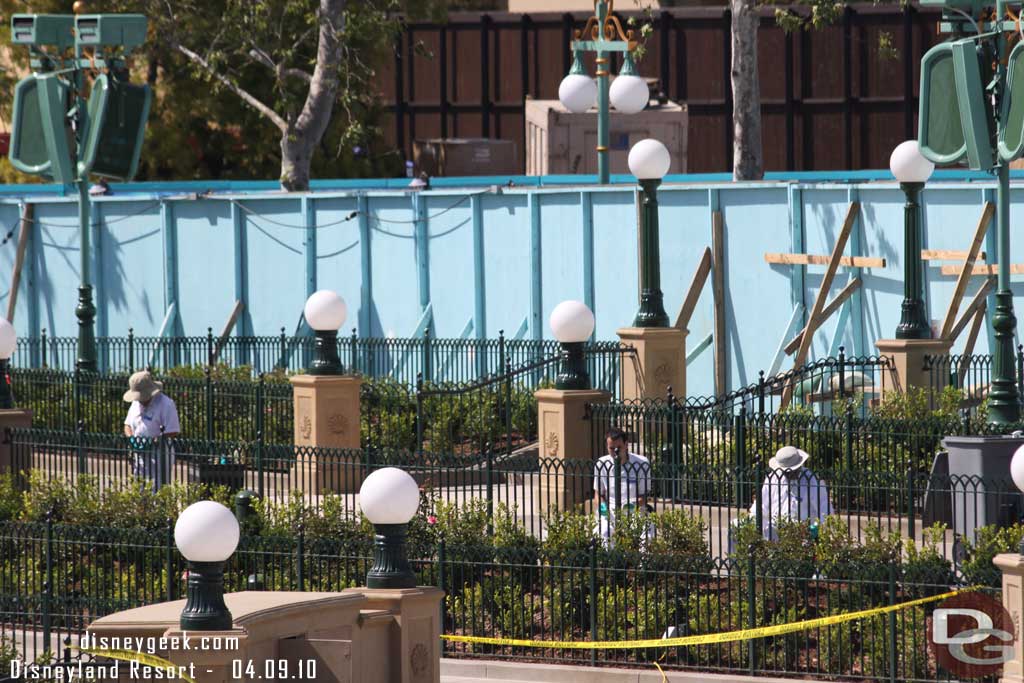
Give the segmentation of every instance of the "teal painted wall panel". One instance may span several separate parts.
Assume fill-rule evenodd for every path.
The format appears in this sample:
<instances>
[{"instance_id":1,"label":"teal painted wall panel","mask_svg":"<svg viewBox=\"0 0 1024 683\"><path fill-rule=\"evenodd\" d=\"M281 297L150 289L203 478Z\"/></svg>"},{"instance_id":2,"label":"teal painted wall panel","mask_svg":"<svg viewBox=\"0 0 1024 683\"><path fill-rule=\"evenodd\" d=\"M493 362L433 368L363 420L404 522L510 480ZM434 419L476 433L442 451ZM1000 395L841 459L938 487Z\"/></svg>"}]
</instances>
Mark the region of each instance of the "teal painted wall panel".
<instances>
[{"instance_id":1,"label":"teal painted wall panel","mask_svg":"<svg viewBox=\"0 0 1024 683\"><path fill-rule=\"evenodd\" d=\"M637 215L632 188L622 191L593 194L595 255L594 254L596 339L616 339L616 329L630 326L638 310L638 291L639 283L638 268Z\"/></svg>"},{"instance_id":2,"label":"teal painted wall panel","mask_svg":"<svg viewBox=\"0 0 1024 683\"><path fill-rule=\"evenodd\" d=\"M472 211L469 200L453 207L458 198L444 197L428 197L426 208L429 218L429 239L430 287L435 337L459 337L468 320L473 317L474 309L473 240ZM453 277L458 284L453 286Z\"/></svg>"},{"instance_id":3,"label":"teal painted wall panel","mask_svg":"<svg viewBox=\"0 0 1024 683\"><path fill-rule=\"evenodd\" d=\"M413 222L412 197L400 195L391 197L371 197L368 203L372 250L371 254L374 300L376 310L372 327L375 336L387 336L406 337L411 335L420 319L422 312L419 302L415 242L415 226ZM357 292L347 293L340 293L347 298L354 297Z\"/></svg>"},{"instance_id":4,"label":"teal painted wall panel","mask_svg":"<svg viewBox=\"0 0 1024 683\"><path fill-rule=\"evenodd\" d=\"M488 300L487 311L487 337L496 338L501 329L510 338L530 312L530 236L529 209L526 195L517 193L497 197L483 196L484 278ZM465 277L459 276L449 286L471 282L471 269Z\"/></svg>"},{"instance_id":5,"label":"teal painted wall panel","mask_svg":"<svg viewBox=\"0 0 1024 683\"><path fill-rule=\"evenodd\" d=\"M103 202L104 233L103 238L103 270L94 274L98 281L101 277L107 303L107 328L114 336L126 334L129 327L133 327L138 335L151 335L157 332L164 316L162 291L164 266L162 233L159 203L150 201L130 202L111 202ZM77 333L73 318L62 322L57 328L49 327L52 333L71 336ZM74 277L63 282L61 291L69 296L77 292L77 265ZM40 271L41 286L45 286L55 271L51 262L46 262L46 271ZM75 258L77 258L77 228L63 231L68 233L76 246ZM222 255L222 263L230 263L230 249ZM198 334L198 329L189 331Z\"/></svg>"},{"instance_id":6,"label":"teal painted wall panel","mask_svg":"<svg viewBox=\"0 0 1024 683\"><path fill-rule=\"evenodd\" d=\"M234 307L234 237L230 206L222 201L210 207L199 202L179 202L174 205L174 216L177 229L177 245L179 276L179 297L178 308L183 329L194 335L203 334L211 327L216 335L222 330ZM202 283L202 287L185 285L186 281ZM266 226L268 231L278 226Z\"/></svg>"},{"instance_id":7,"label":"teal painted wall panel","mask_svg":"<svg viewBox=\"0 0 1024 683\"><path fill-rule=\"evenodd\" d=\"M542 324L545 337L551 337L549 318L552 311L559 303L568 299L584 301L583 250L583 227L579 206L580 197L577 193L543 195L540 206L542 245L541 251L542 269Z\"/></svg>"},{"instance_id":8,"label":"teal painted wall panel","mask_svg":"<svg viewBox=\"0 0 1024 683\"><path fill-rule=\"evenodd\" d=\"M303 249L304 233L300 210L300 202L296 199L264 199L246 198L241 204L247 227L247 267L249 271L249 309L254 333L258 335L277 335L283 326L288 334L295 333L305 300L305 258ZM225 258L225 269L230 266ZM233 284L227 292L232 294Z\"/></svg>"},{"instance_id":9,"label":"teal painted wall panel","mask_svg":"<svg viewBox=\"0 0 1024 683\"><path fill-rule=\"evenodd\" d=\"M319 227L317 231L317 288L338 291L345 299L348 310L347 318L339 334L350 334L352 329L358 325L360 301L360 287L363 277L360 253L361 246L358 221L352 215L357 209L357 199L353 197L316 199L313 209L316 222Z\"/></svg>"}]
</instances>

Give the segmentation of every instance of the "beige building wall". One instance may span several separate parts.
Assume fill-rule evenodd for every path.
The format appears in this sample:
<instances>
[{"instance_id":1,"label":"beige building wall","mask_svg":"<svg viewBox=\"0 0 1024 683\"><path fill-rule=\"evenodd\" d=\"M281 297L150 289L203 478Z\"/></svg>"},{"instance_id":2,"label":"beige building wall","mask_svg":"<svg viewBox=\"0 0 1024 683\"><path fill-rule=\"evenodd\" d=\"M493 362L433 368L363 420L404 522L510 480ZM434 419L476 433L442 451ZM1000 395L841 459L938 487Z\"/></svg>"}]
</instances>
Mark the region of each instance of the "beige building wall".
<instances>
[{"instance_id":1,"label":"beige building wall","mask_svg":"<svg viewBox=\"0 0 1024 683\"><path fill-rule=\"evenodd\" d=\"M594 0L508 0L508 11L515 13L554 12L581 11L594 10ZM647 8L659 8L659 0L616 0L615 11L632 11Z\"/></svg>"}]
</instances>

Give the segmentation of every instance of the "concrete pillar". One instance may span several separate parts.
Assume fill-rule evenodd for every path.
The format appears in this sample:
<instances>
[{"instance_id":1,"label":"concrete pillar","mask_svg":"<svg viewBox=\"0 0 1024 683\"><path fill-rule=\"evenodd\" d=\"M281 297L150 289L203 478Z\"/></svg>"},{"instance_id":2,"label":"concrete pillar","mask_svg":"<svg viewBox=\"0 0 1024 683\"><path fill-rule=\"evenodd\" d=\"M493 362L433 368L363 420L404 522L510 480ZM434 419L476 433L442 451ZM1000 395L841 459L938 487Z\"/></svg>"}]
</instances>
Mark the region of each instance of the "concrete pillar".
<instances>
[{"instance_id":1,"label":"concrete pillar","mask_svg":"<svg viewBox=\"0 0 1024 683\"><path fill-rule=\"evenodd\" d=\"M362 611L361 627L367 635L372 632L373 621L384 622L391 621L393 635L390 640L363 638L353 661L354 681L369 681L378 680L396 683L440 683L441 632L441 602L444 598L444 591L434 587L418 587L409 589L376 589L360 588L348 589L342 593L360 595L367 601Z\"/></svg>"},{"instance_id":2,"label":"concrete pillar","mask_svg":"<svg viewBox=\"0 0 1024 683\"><path fill-rule=\"evenodd\" d=\"M294 408L294 440L297 458L292 473L292 489L309 490L317 494L326 491L338 493L358 492L364 476L362 458L354 453L331 456L330 462L303 452L302 447L349 449L356 451L360 448L360 402L361 378L354 376L331 376L297 375L289 378L293 386Z\"/></svg>"},{"instance_id":3,"label":"concrete pillar","mask_svg":"<svg viewBox=\"0 0 1024 683\"><path fill-rule=\"evenodd\" d=\"M1024 679L1024 631L1022 633L1021 618L1024 613L1024 557L1016 553L998 554L992 562L1002 571L1002 605L1009 613L1012 619L1014 639L1013 659L1004 663L1000 683L1022 683Z\"/></svg>"},{"instance_id":4,"label":"concrete pillar","mask_svg":"<svg viewBox=\"0 0 1024 683\"><path fill-rule=\"evenodd\" d=\"M31 427L32 419L32 411L25 409L0 409L0 474L10 472L14 469L12 448L4 433L8 429L26 429ZM26 463L18 468L25 469L31 469L31 463Z\"/></svg>"},{"instance_id":5,"label":"concrete pillar","mask_svg":"<svg viewBox=\"0 0 1024 683\"><path fill-rule=\"evenodd\" d=\"M686 341L687 331L671 328L624 328L616 331L621 341L635 347L638 368L634 369L628 356L624 357L622 399L665 398L669 386L676 396L686 397Z\"/></svg>"},{"instance_id":6,"label":"concrete pillar","mask_svg":"<svg viewBox=\"0 0 1024 683\"><path fill-rule=\"evenodd\" d=\"M608 403L611 397L609 393L597 390L571 390L542 389L535 393L538 403L538 428L540 468L539 494L541 511L545 512L552 506L562 511L591 499L593 495L592 475L594 461L603 451L594 452L591 421L585 419L585 406L589 403Z\"/></svg>"},{"instance_id":7,"label":"concrete pillar","mask_svg":"<svg viewBox=\"0 0 1024 683\"><path fill-rule=\"evenodd\" d=\"M947 355L952 346L952 341L934 339L922 340L906 340L890 339L877 341L876 346L880 355L888 358L893 370L890 376L883 374L881 390L883 394L892 391L905 392L908 387L927 388L931 386L930 373L925 367L925 355Z\"/></svg>"}]
</instances>

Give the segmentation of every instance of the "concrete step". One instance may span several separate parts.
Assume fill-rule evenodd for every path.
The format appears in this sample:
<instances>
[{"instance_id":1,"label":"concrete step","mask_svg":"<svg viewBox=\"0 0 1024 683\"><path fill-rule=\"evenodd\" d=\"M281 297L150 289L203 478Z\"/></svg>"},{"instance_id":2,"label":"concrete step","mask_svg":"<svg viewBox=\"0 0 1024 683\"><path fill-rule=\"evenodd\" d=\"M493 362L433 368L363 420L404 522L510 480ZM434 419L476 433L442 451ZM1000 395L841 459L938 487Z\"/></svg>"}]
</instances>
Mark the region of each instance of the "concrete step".
<instances>
[{"instance_id":1,"label":"concrete step","mask_svg":"<svg viewBox=\"0 0 1024 683\"><path fill-rule=\"evenodd\" d=\"M708 674L695 671L666 671L664 675L653 665L631 669L548 664L520 663L503 661L446 659L441 660L441 683L550 683L666 683L762 683L793 683L791 679L784 679L735 675Z\"/></svg>"}]
</instances>

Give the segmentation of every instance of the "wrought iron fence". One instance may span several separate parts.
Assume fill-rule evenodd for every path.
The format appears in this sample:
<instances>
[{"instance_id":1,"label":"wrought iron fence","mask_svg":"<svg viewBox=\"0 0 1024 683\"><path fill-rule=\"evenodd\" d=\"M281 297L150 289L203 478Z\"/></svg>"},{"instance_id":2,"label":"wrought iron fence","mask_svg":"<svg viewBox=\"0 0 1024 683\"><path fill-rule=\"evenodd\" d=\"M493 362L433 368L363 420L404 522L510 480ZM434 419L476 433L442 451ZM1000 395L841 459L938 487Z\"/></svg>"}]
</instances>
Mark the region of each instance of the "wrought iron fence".
<instances>
[{"instance_id":1,"label":"wrought iron fence","mask_svg":"<svg viewBox=\"0 0 1024 683\"><path fill-rule=\"evenodd\" d=\"M507 339L502 331L497 339L432 338L428 333L416 338L359 338L354 329L351 335L338 335L338 355L347 370L372 378L386 377L412 386L420 374L426 382L464 382L503 372L507 364L518 366L556 355L560 345L554 340ZM136 337L130 328L126 337L97 337L98 368L105 373L130 373L147 367L161 372L178 367L225 364L231 367L251 367L254 374L282 371L299 371L308 366L313 354L314 336L288 336L283 327L279 335L217 337L210 328L205 336L179 337ZM12 360L18 367L47 368L68 371L74 370L77 354L77 337L49 337L44 331L40 337L20 338ZM597 345L611 345L615 342L604 342Z\"/></svg>"},{"instance_id":2,"label":"wrought iron fence","mask_svg":"<svg viewBox=\"0 0 1024 683\"><path fill-rule=\"evenodd\" d=\"M877 530L920 544L933 523L945 525L936 541L944 557L954 558L957 546L977 539L976 529L993 524L1006 525L1022 519L1021 496L1009 479L984 479L936 470L829 466L812 458L807 464L815 479L792 481L771 470L762 456L740 464L678 461L655 452L645 464L614 465L597 459L598 452L567 459L539 457L535 451L489 449L483 452L443 454L377 447L350 450L305 448L269 444L164 438L142 443L122 436L36 430L13 430L8 433L16 487L37 493L95 491L100 495L131 489L153 490L166 481L178 485L175 495L190 496L217 489L224 497L243 489L253 490L269 505L296 505L313 513L328 510L349 518L359 517L354 493L367 473L389 465L407 470L421 485L433 508L472 509L489 520L508 516L532 538L547 538L557 511L575 511L587 532L611 533L618 510L649 506L655 516L681 512L704 520L700 535L712 557L725 559L745 523L772 535L773 511L790 484L798 487L801 498L816 501L820 515L834 514L853 540L865 539ZM594 498L595 477L605 478L605 510L603 515Z\"/></svg>"},{"instance_id":3,"label":"wrought iron fence","mask_svg":"<svg viewBox=\"0 0 1024 683\"><path fill-rule=\"evenodd\" d=\"M971 410L976 410L987 398L991 389L993 358L990 354L956 355L925 356L925 369L929 374L929 399L932 407L936 407L949 400L944 394L950 388L960 391L958 398L962 407ZM1017 381L1018 396L1024 402L1024 345L1018 345L1014 361Z\"/></svg>"},{"instance_id":4,"label":"wrought iron fence","mask_svg":"<svg viewBox=\"0 0 1024 683\"><path fill-rule=\"evenodd\" d=\"M810 362L799 368L770 376L761 371L757 382L719 396L705 397L683 397L688 407L707 410L723 410L733 414L744 407L749 414L779 412L784 395L789 394L789 407L817 408L827 413L838 403L847 411L852 409L866 416L871 401L879 397L887 382L892 383L892 368L887 358L878 356L848 357L841 345L837 357L829 357Z\"/></svg>"},{"instance_id":5,"label":"wrought iron fence","mask_svg":"<svg viewBox=\"0 0 1024 683\"><path fill-rule=\"evenodd\" d=\"M718 561L703 556L621 552L587 542L578 548L545 546L459 546L443 538L416 550L412 564L421 585L434 585L446 592L441 607L445 634L566 641L629 640L732 631L891 605L945 591L957 583L944 562L893 559L869 564L846 560L815 566L762 553ZM0 522L0 543L8 550L0 564L0 642L13 643L22 656L38 655L57 636L70 648L89 621L119 610L177 598L183 593L183 561L173 547L172 525L149 529L86 528L47 521L31 523ZM927 621L932 606L917 606L854 622L749 641L676 648L572 650L465 644L445 644L444 656L646 665L655 661L668 668L760 674L796 674L892 681L946 681L927 649ZM369 535L353 540L311 533L300 525L290 533L276 536L244 535L225 573L226 590L289 590L336 591L363 584L369 564Z\"/></svg>"}]
</instances>

